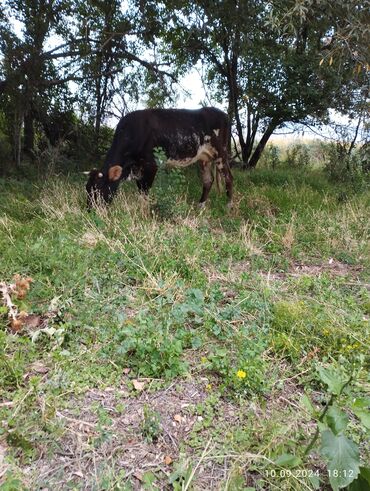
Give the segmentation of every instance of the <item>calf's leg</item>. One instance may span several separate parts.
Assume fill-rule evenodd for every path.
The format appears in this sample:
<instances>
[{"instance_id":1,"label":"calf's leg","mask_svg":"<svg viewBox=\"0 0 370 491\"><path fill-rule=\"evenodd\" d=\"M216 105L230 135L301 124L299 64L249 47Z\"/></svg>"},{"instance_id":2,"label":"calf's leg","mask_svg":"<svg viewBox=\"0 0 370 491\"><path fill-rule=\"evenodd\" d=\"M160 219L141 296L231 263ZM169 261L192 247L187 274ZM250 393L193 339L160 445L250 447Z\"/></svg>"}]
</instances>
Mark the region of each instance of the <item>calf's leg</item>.
<instances>
[{"instance_id":1,"label":"calf's leg","mask_svg":"<svg viewBox=\"0 0 370 491\"><path fill-rule=\"evenodd\" d=\"M214 180L213 174L212 171L212 162L201 162L200 164L202 184L203 186L202 194L200 200L200 204L202 207L205 203L207 199Z\"/></svg>"},{"instance_id":2,"label":"calf's leg","mask_svg":"<svg viewBox=\"0 0 370 491\"><path fill-rule=\"evenodd\" d=\"M157 167L155 163L156 162L148 162L143 165L143 170L141 178L136 181L137 186L140 192L145 194L149 194L148 193L152 185L157 171Z\"/></svg>"},{"instance_id":3,"label":"calf's leg","mask_svg":"<svg viewBox=\"0 0 370 491\"><path fill-rule=\"evenodd\" d=\"M229 164L226 161L223 166L222 172L225 180L225 184L228 201L228 206L230 207L232 206L233 186L233 178Z\"/></svg>"},{"instance_id":4,"label":"calf's leg","mask_svg":"<svg viewBox=\"0 0 370 491\"><path fill-rule=\"evenodd\" d=\"M225 182L226 192L228 200L228 205L230 208L232 204L233 188L233 178L230 167L228 161L227 155L224 156L216 160L216 172L218 176L222 175Z\"/></svg>"}]
</instances>

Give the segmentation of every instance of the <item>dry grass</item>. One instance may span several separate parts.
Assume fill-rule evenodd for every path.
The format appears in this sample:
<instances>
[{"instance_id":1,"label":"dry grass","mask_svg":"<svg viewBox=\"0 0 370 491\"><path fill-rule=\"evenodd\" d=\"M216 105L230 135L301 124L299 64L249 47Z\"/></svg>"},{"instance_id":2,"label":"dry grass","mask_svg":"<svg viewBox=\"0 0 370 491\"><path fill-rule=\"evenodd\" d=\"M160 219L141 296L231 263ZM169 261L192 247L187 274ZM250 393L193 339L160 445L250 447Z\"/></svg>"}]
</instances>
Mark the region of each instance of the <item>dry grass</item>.
<instances>
[{"instance_id":1,"label":"dry grass","mask_svg":"<svg viewBox=\"0 0 370 491\"><path fill-rule=\"evenodd\" d=\"M3 420L16 421L17 431L32 443L32 456L25 456L17 445L9 446L0 434L0 481L8 468L30 489L144 489L148 471L156 477L153 489L172 489L168 479L178 469L185 478L179 489L235 491L241 486L257 486L258 479L263 490L311 490L307 480L269 478L264 474L277 454L287 451L298 454L315 426L301 403L302 394L318 383L314 366L320 356L312 348L296 363L284 360L288 347L276 352L270 337L274 307L279 300L294 305L302 298L307 299L307 314L313 303L321 311L311 319L323 318L337 335L353 338L352 328L357 329L365 304L365 257L369 228L365 200L356 197L338 205L336 189L329 195L320 194L305 185L253 184L243 175L247 185L236 190L234 208L228 213L214 195L203 211L188 203L185 213L163 221L152 215L149 201L124 189L110 208L100 206L90 214L86 212L82 188L68 183L48 183L33 205L35 211L27 223L17 223L22 211L14 218L10 212L0 218L0 244L7 254L8 268L3 265L4 277L24 270L37 280L29 305L37 316L56 300L54 329L62 336L35 339L13 337L6 340L6 362L21 359L15 384L1 394L0 410L8 411ZM171 335L181 330L190 340L178 357L189 366L186 377L166 373L159 379L140 379L135 349L122 354L118 348L145 325L147 312L151 325L139 348L156 342L161 323L168 322ZM211 364L211 357L230 364L230 371L244 362L249 344L252 350L259 349L267 368L262 370L265 388L239 390L238 379L228 385L228 373ZM161 428L156 442L149 442L143 432L145 407L158 414ZM168 314L182 306L188 301L195 311L180 321ZM188 292L192 290L204 297L204 313L195 314L197 305ZM308 332L291 332L291 341L306 342ZM303 465L321 469L323 462L313 459ZM250 353L252 369L261 370L253 362L260 354ZM7 421L6 432L15 432ZM150 352L144 358L153 364ZM28 229L26 239L22 227Z\"/></svg>"},{"instance_id":2,"label":"dry grass","mask_svg":"<svg viewBox=\"0 0 370 491\"><path fill-rule=\"evenodd\" d=\"M258 475L248 469L258 464L268 465L270 461L263 455L271 449L302 428L300 399L302 392L292 379L287 378L281 388L269 394L266 405L262 407L255 401L245 401L242 410L239 404L224 400L219 400L212 425L194 433L195 428L200 425L205 417L197 414L196 406L205 403L209 394L207 390L208 380L179 380L165 388L153 390L151 386L155 381L143 379L144 390L136 395L131 392L130 383L124 380L119 388L112 388L88 390L81 398L70 399L66 409L58 411L56 417L64 431L57 450L51 458L45 453L26 469L29 485L34 489L44 486L60 491L72 485L84 490L101 489L103 475L108 478L109 474L117 476L120 470L136 489L142 489L143 477L149 470L157 476L156 486L167 490L169 476L180 461L185 469L193 469L185 489L191 484L191 490L210 490L233 489L232 480L236 473L242 472L248 485L253 485ZM226 449L219 439L220 432L248 426L251 419L255 422L253 431L258 432L261 444L257 452L240 451L232 447ZM146 439L142 431L145 406L159 415L160 431L157 441L153 443ZM275 420L285 413L290 422L278 431L272 430ZM199 440L199 445L204 451L202 456L189 445L195 434ZM102 424L99 417L103 412L110 424ZM288 484L280 489L291 489ZM307 430L311 431L308 417Z\"/></svg>"}]
</instances>

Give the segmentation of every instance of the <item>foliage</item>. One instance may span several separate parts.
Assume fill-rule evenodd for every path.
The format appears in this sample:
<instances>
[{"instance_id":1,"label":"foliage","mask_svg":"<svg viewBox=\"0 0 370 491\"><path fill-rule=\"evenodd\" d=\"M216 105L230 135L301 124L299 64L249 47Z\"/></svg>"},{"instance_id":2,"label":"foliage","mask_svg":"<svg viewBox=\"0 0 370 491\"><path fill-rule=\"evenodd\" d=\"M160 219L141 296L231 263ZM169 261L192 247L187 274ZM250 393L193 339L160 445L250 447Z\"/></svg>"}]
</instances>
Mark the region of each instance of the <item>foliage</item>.
<instances>
[{"instance_id":1,"label":"foliage","mask_svg":"<svg viewBox=\"0 0 370 491\"><path fill-rule=\"evenodd\" d=\"M162 431L161 428L160 419L158 413L152 409L148 405L144 405L143 412L143 420L142 424L141 429L143 435L148 441L153 442L157 441Z\"/></svg>"},{"instance_id":2,"label":"foliage","mask_svg":"<svg viewBox=\"0 0 370 491\"><path fill-rule=\"evenodd\" d=\"M353 152L349 153L347 150L340 146L333 143L326 146L324 155L325 169L331 180L338 182L348 182L352 184L356 190L361 190L366 184L367 176L367 172L365 167L367 164L366 158L363 151L355 149Z\"/></svg>"},{"instance_id":3,"label":"foliage","mask_svg":"<svg viewBox=\"0 0 370 491\"><path fill-rule=\"evenodd\" d=\"M78 150L80 139L71 137L71 114L90 126L87 157L98 162L103 156L106 142L103 127L112 117L118 118L141 103L151 108L175 103L183 76L195 67L201 69L207 94L207 103L225 106L237 132L242 161L246 167L255 167L272 133L288 123L328 123L330 108L360 123L366 132L366 108L368 88L368 61L366 57L368 30L364 5L357 1L322 4L276 0L267 5L263 2L225 1L214 4L206 0L184 3L177 0L164 0L160 2L131 0L122 5L118 0L107 2L72 0L57 0L52 3L45 0L5 0L0 19L0 95L5 123L4 138L0 138L0 150L19 173L22 161L36 162L55 153L53 148L65 144L82 159L85 153Z\"/></svg>"},{"instance_id":4,"label":"foliage","mask_svg":"<svg viewBox=\"0 0 370 491\"><path fill-rule=\"evenodd\" d=\"M350 385L354 377L359 374L362 368L363 360L359 359L360 365L358 366L352 365L352 373L345 373L344 369L339 370L334 366L325 367L319 366L318 371L321 381L328 386L328 390L331 396L327 402L324 409L317 419L318 424L316 432L306 449L304 455L308 455L314 445L319 434L321 435L321 442L320 453L326 460L330 484L334 490L338 490L347 486L357 479L360 473L360 465L359 448L353 441L344 435L349 419L347 415L342 409L338 407L337 403L345 389L353 388Z\"/></svg>"},{"instance_id":5,"label":"foliage","mask_svg":"<svg viewBox=\"0 0 370 491\"><path fill-rule=\"evenodd\" d=\"M333 61L343 55L353 58L358 64L355 70L359 72L363 69L366 69L366 64L368 63L367 54L370 37L370 32L367 19L366 5L355 0L340 0L334 4L329 1L322 1L322 7L328 17L332 19L333 26L331 32L328 32L322 49L324 61L332 66ZM273 18L275 23L280 26L283 32L295 31L294 19L299 18L303 24L307 23L316 12L316 5L310 1L304 2L294 1L296 2L286 2L283 10L277 9L278 5L274 5Z\"/></svg>"},{"instance_id":6,"label":"foliage","mask_svg":"<svg viewBox=\"0 0 370 491\"><path fill-rule=\"evenodd\" d=\"M152 207L154 214L160 219L169 219L181 214L184 210L179 201L179 197L184 189L185 181L185 177L181 169L177 168L169 168L167 165L167 157L162 148L158 147L154 149L154 155L158 168L155 186L153 192L155 201Z\"/></svg>"},{"instance_id":7,"label":"foliage","mask_svg":"<svg viewBox=\"0 0 370 491\"><path fill-rule=\"evenodd\" d=\"M125 182L112 205L87 214L83 197L84 180L79 174L53 179L0 180L0 279L9 283L16 273L34 278L27 295L17 307L45 319L45 325L16 334L9 331L6 307L0 310L0 420L0 447L6 454L6 485L27 489L70 487L96 489L128 488L138 485L157 488L191 486L207 489L215 487L298 490L339 486L358 475L348 486L355 491L368 482L366 432L369 428L367 351L369 302L366 284L369 212L366 191L349 193L345 201L337 198L348 189L346 184L329 180L325 172L313 166L304 169L279 165L276 169L260 168L249 174L235 168L235 208L226 216L223 203L211 195L208 206L201 213L193 206L198 196L199 180L194 168L183 170L189 192L183 197L187 213L172 220L158 220L150 213L150 203L139 198L135 184ZM140 472L145 465L153 465L152 472ZM68 473L63 467L68 454Z\"/></svg>"},{"instance_id":8,"label":"foliage","mask_svg":"<svg viewBox=\"0 0 370 491\"><path fill-rule=\"evenodd\" d=\"M268 144L270 145L267 145L263 153L261 160L260 166L264 167L265 166L268 168L275 169L278 167L281 162L280 157L281 159L281 152L278 146L277 146L273 144Z\"/></svg>"},{"instance_id":9,"label":"foliage","mask_svg":"<svg viewBox=\"0 0 370 491\"><path fill-rule=\"evenodd\" d=\"M305 168L309 166L311 162L310 163L310 158L309 151L306 145L301 143L297 143L288 147L286 154L285 161L285 165L289 167L296 167Z\"/></svg>"},{"instance_id":10,"label":"foliage","mask_svg":"<svg viewBox=\"0 0 370 491\"><path fill-rule=\"evenodd\" d=\"M246 167L255 167L273 131L289 122L307 122L310 118L321 121L328 120L328 108L340 108L344 113L353 107L351 98L356 98L356 92L366 79L366 74L360 74L359 84L354 80L352 70L355 65L351 57L343 56L333 67L319 64L326 34L336 29L336 21L329 15L325 15L319 6L311 4L309 22L301 11L289 16L290 28L284 31L274 16L284 18L284 12L288 15L291 6L290 2L280 1L274 2L267 8L263 2L224 2L216 4L200 0L191 4L170 0L161 2L147 2L142 14L144 25L158 25L160 18L164 20L160 30L163 58L168 61L168 44L175 56L179 70L184 71L198 62L202 67L208 92L218 103L227 105L228 114L236 126L241 154L241 159Z\"/></svg>"},{"instance_id":11,"label":"foliage","mask_svg":"<svg viewBox=\"0 0 370 491\"><path fill-rule=\"evenodd\" d=\"M75 112L93 127L90 143L90 153L95 160L101 158L100 148L105 135L101 133L101 126L113 110L119 118L133 102L137 102L142 92L142 84L154 85L153 80L145 79L145 71L154 72L166 86L166 72L150 59L149 53L152 47L149 39L140 33L141 26L137 21L138 2L128 2L123 9L120 2L87 2L58 0L52 3L42 0L13 1L5 0L0 20L0 51L1 55L0 70L0 96L7 125L6 132L11 143L16 167L26 158L33 160L38 132L53 146L70 136L63 124L55 124L69 118L69 114ZM127 101L127 91L131 91L131 99ZM78 84L78 91L73 83ZM122 85L125 91L122 95Z\"/></svg>"},{"instance_id":12,"label":"foliage","mask_svg":"<svg viewBox=\"0 0 370 491\"><path fill-rule=\"evenodd\" d=\"M145 316L138 325L129 326L120 330L117 335L116 362L123 365L128 363L140 376L159 377L163 377L171 378L185 373L187 366L182 357L184 349L188 343L188 333L184 330L178 329L175 333L170 331L170 322L166 319L161 326L156 319Z\"/></svg>"}]
</instances>

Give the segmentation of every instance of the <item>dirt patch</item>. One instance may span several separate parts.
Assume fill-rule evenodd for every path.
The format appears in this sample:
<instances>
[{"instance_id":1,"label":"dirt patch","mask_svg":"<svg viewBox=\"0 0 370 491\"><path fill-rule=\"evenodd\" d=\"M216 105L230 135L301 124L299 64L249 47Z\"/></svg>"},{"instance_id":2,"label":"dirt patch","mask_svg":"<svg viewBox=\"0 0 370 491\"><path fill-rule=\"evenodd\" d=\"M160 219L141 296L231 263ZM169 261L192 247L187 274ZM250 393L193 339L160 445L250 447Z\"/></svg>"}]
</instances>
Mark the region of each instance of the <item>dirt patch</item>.
<instances>
[{"instance_id":1,"label":"dirt patch","mask_svg":"<svg viewBox=\"0 0 370 491\"><path fill-rule=\"evenodd\" d=\"M216 282L227 283L237 282L240 278L240 274L247 272L251 272L250 261L242 261L235 263L230 263L227 271L221 271L217 269L214 265L209 264L203 267L203 272L207 275L208 281L212 283Z\"/></svg>"},{"instance_id":2,"label":"dirt patch","mask_svg":"<svg viewBox=\"0 0 370 491\"><path fill-rule=\"evenodd\" d=\"M51 453L50 445L42 450L39 459L25 470L33 488L60 490L75 487L79 489L113 489L115 485L129 481L135 491L143 488L148 471L155 477L155 489L173 489L169 484L170 476L177 472L183 475L193 471L192 490L218 490L229 478L236 461L240 458L242 450L231 450L227 435L233 428L248 429L250 418L259 420L262 432L264 421L278 417L291 418L291 425L301 427L302 423L297 416L291 417L292 413L300 413L301 392L294 377L284 382L282 388L275 390L267 397L263 408L246 398L240 405L233 401L220 399L210 409L208 405L208 379L177 381L167 387L155 391L151 381L145 380L145 390L136 392L124 384L119 389L89 390L83 397L69 401L68 408L56 412L56 416L64 430L63 436L56 442L57 448ZM147 410L158 415L160 423L160 430L155 441L150 441L143 432L143 424ZM243 474L248 485L252 485L256 476L248 471L248 465L243 465ZM260 456L246 452L246 462L255 462ZM261 434L262 439L271 437ZM212 415L209 423L209 410ZM123 477L120 483L117 476ZM286 437L282 434L278 439Z\"/></svg>"},{"instance_id":3,"label":"dirt patch","mask_svg":"<svg viewBox=\"0 0 370 491\"><path fill-rule=\"evenodd\" d=\"M334 276L356 276L363 271L363 267L359 266L351 265L330 259L326 263L314 264L307 265L309 264L295 263L292 267L291 274L301 275L305 274L310 275L317 276L323 273L328 273Z\"/></svg>"},{"instance_id":4,"label":"dirt patch","mask_svg":"<svg viewBox=\"0 0 370 491\"><path fill-rule=\"evenodd\" d=\"M324 274L334 277L350 277L353 279L358 279L364 268L358 265L351 265L340 262L330 258L327 262L308 264L297 262L292 263L287 272L260 272L261 275L270 279L279 279L283 280L289 277L313 276L318 277Z\"/></svg>"},{"instance_id":5,"label":"dirt patch","mask_svg":"<svg viewBox=\"0 0 370 491\"><path fill-rule=\"evenodd\" d=\"M124 472L124 479L130 478L135 489L141 489L142 477L149 471L159 473L163 480L173 472L173 462L178 459L181 446L193 428L199 417L191 408L204 401L207 396L205 385L188 382L172 383L168 388L151 393L145 390L136 397L125 387L119 389L89 390L82 399L74 401L69 405L69 409L58 411L56 415L66 430L59 444L61 448L49 460L45 454L37 463L38 476L37 485L57 489L64 489L72 484L81 489L99 488L103 474L114 471L116 475L120 470ZM160 430L154 442L143 434L144 414L146 410L159 416ZM144 386L150 390L149 382Z\"/></svg>"},{"instance_id":6,"label":"dirt patch","mask_svg":"<svg viewBox=\"0 0 370 491\"><path fill-rule=\"evenodd\" d=\"M284 280L290 277L299 277L304 275L317 277L326 274L333 277L350 277L357 281L364 269L361 265L351 265L331 259L325 262L306 263L298 262L292 262L288 270L283 272L279 271L258 271L261 276L270 280ZM250 261L241 261L234 263L230 263L228 270L224 272L218 271L210 265L204 269L210 282L234 282L239 280L242 273L252 273Z\"/></svg>"}]
</instances>

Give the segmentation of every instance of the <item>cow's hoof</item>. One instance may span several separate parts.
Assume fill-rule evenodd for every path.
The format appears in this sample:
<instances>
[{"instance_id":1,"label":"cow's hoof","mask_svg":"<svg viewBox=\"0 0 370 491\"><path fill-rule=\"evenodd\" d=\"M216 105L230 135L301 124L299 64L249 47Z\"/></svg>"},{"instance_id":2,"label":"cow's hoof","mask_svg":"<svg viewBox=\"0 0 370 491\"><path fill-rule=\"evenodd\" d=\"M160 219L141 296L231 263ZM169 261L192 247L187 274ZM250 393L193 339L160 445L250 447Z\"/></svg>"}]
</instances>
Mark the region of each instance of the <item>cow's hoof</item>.
<instances>
[{"instance_id":1,"label":"cow's hoof","mask_svg":"<svg viewBox=\"0 0 370 491\"><path fill-rule=\"evenodd\" d=\"M206 204L205 202L200 202L198 205L200 209L204 209Z\"/></svg>"},{"instance_id":2,"label":"cow's hoof","mask_svg":"<svg viewBox=\"0 0 370 491\"><path fill-rule=\"evenodd\" d=\"M228 202L226 206L227 206L227 210L232 210L233 208L233 203L232 202Z\"/></svg>"}]
</instances>

